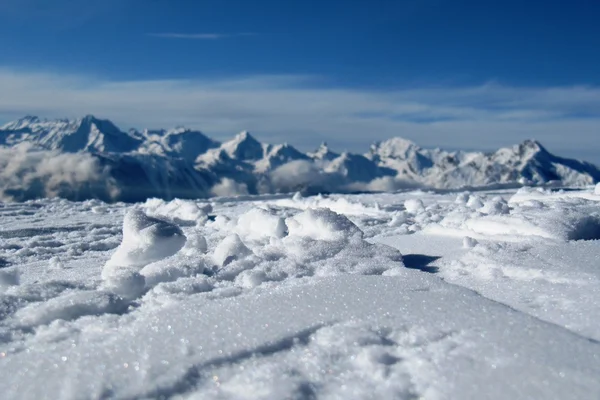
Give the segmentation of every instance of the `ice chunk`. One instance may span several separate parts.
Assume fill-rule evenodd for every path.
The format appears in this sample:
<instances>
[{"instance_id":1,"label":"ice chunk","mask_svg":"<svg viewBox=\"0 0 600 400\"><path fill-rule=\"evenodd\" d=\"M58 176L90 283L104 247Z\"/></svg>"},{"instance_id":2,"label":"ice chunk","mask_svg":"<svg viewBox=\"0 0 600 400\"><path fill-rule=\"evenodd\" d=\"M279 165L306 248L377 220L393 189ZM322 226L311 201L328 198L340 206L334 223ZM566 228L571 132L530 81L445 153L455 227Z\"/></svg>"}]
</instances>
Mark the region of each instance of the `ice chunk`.
<instances>
[{"instance_id":1,"label":"ice chunk","mask_svg":"<svg viewBox=\"0 0 600 400\"><path fill-rule=\"evenodd\" d=\"M596 185L594 190L594 194L596 195L600 195L600 183L599 183L597 184Z\"/></svg>"},{"instance_id":2,"label":"ice chunk","mask_svg":"<svg viewBox=\"0 0 600 400\"><path fill-rule=\"evenodd\" d=\"M253 288L259 285L268 279L264 271L258 270L245 270L240 273L236 278L236 283L240 286L247 288Z\"/></svg>"},{"instance_id":3,"label":"ice chunk","mask_svg":"<svg viewBox=\"0 0 600 400\"><path fill-rule=\"evenodd\" d=\"M491 215L501 215L509 213L509 209L508 205L506 201L500 197L496 197L492 199L485 202L479 211L486 214Z\"/></svg>"},{"instance_id":4,"label":"ice chunk","mask_svg":"<svg viewBox=\"0 0 600 400\"><path fill-rule=\"evenodd\" d=\"M145 277L135 270L126 267L124 268L117 268L110 271L110 274L106 274L104 277L104 281L103 288L126 299L135 299L144 293L146 282Z\"/></svg>"},{"instance_id":5,"label":"ice chunk","mask_svg":"<svg viewBox=\"0 0 600 400\"><path fill-rule=\"evenodd\" d=\"M409 199L404 202L404 206L407 212L412 214L416 214L421 212L424 211L424 206L423 202L419 199Z\"/></svg>"},{"instance_id":6,"label":"ice chunk","mask_svg":"<svg viewBox=\"0 0 600 400\"><path fill-rule=\"evenodd\" d=\"M464 192L459 194L458 194L455 200L455 203L458 204L465 204L468 202L470 194L469 192Z\"/></svg>"},{"instance_id":7,"label":"ice chunk","mask_svg":"<svg viewBox=\"0 0 600 400\"><path fill-rule=\"evenodd\" d=\"M159 199L153 198L146 201L142 206L148 215L167 219L176 223L183 224L195 223L204 224L207 219L207 210L211 210L210 205L200 205L194 201L188 200L175 199L169 202Z\"/></svg>"},{"instance_id":8,"label":"ice chunk","mask_svg":"<svg viewBox=\"0 0 600 400\"><path fill-rule=\"evenodd\" d=\"M204 273L206 269L206 264L203 258L198 260L198 261L187 263L163 261L153 263L143 268L141 273L145 278L147 288L150 288L162 282L169 282L177 280L181 278L196 276Z\"/></svg>"},{"instance_id":9,"label":"ice chunk","mask_svg":"<svg viewBox=\"0 0 600 400\"><path fill-rule=\"evenodd\" d=\"M252 254L252 252L241 240L237 234L232 234L219 243L215 249L213 254L213 258L216 263L221 266L225 266L235 260L240 259Z\"/></svg>"},{"instance_id":10,"label":"ice chunk","mask_svg":"<svg viewBox=\"0 0 600 400\"><path fill-rule=\"evenodd\" d=\"M207 252L208 245L205 237L198 233L193 233L187 236L186 242L181 252L185 255L190 257L199 254L203 254Z\"/></svg>"},{"instance_id":11,"label":"ice chunk","mask_svg":"<svg viewBox=\"0 0 600 400\"><path fill-rule=\"evenodd\" d=\"M399 211L401 212L396 212L393 216L391 220L388 224L391 227L396 227L400 226L404 224L408 221L408 213L403 211Z\"/></svg>"},{"instance_id":12,"label":"ice chunk","mask_svg":"<svg viewBox=\"0 0 600 400\"><path fill-rule=\"evenodd\" d=\"M476 195L471 195L468 201L467 202L467 206L472 209L478 209L484 206L484 204L480 196Z\"/></svg>"},{"instance_id":13,"label":"ice chunk","mask_svg":"<svg viewBox=\"0 0 600 400\"><path fill-rule=\"evenodd\" d=\"M471 248L475 247L478 243L477 240L467 236L463 238L463 248Z\"/></svg>"},{"instance_id":14,"label":"ice chunk","mask_svg":"<svg viewBox=\"0 0 600 400\"><path fill-rule=\"evenodd\" d=\"M259 239L268 237L283 238L287 233L287 227L283 218L272 214L266 210L255 208L240 216L237 223L236 232L241 235L253 239Z\"/></svg>"},{"instance_id":15,"label":"ice chunk","mask_svg":"<svg viewBox=\"0 0 600 400\"><path fill-rule=\"evenodd\" d=\"M171 256L179 251L185 244L186 238L180 228L172 223L148 216L138 209L133 209L126 214L123 224L123 238L122 242L103 269L102 275L105 279L114 274L114 271L120 268L139 269L148 264Z\"/></svg>"},{"instance_id":16,"label":"ice chunk","mask_svg":"<svg viewBox=\"0 0 600 400\"><path fill-rule=\"evenodd\" d=\"M386 212L378 207L369 206L360 202L351 201L346 198L336 198L324 197L320 195L306 198L303 198L297 194L291 199L282 199L270 202L269 203L276 206L299 209L303 210L325 208L344 215L361 216L369 215L374 217L386 215Z\"/></svg>"}]
</instances>

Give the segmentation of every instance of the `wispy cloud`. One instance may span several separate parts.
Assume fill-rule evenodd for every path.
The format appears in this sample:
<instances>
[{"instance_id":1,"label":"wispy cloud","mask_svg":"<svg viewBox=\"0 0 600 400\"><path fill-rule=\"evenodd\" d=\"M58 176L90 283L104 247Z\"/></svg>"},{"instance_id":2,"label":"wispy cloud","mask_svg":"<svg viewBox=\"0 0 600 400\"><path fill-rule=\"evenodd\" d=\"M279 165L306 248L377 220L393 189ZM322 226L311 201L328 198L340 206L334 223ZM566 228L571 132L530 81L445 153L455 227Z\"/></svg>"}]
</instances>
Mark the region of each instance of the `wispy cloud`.
<instances>
[{"instance_id":1,"label":"wispy cloud","mask_svg":"<svg viewBox=\"0 0 600 400\"><path fill-rule=\"evenodd\" d=\"M600 143L597 139L600 122L600 88L594 86L514 87L493 83L464 87L426 87L383 91L325 86L322 79L311 80L308 76L256 76L210 80L112 81L79 76L26 72L0 68L0 120L6 121L29 113L43 117L77 117L89 113L111 119L123 128L166 127L182 124L202 130L218 139L227 139L240 130L252 130L264 141L281 142L285 141L304 149L325 139L339 150L364 151L372 141L401 136L428 147L491 149L516 143L534 137L559 154L587 158L600 163Z\"/></svg>"},{"instance_id":2,"label":"wispy cloud","mask_svg":"<svg viewBox=\"0 0 600 400\"><path fill-rule=\"evenodd\" d=\"M214 40L230 38L239 37L256 36L256 33L249 32L233 33L181 33L168 32L164 33L149 33L148 36L170 39L179 39L202 40Z\"/></svg>"}]
</instances>

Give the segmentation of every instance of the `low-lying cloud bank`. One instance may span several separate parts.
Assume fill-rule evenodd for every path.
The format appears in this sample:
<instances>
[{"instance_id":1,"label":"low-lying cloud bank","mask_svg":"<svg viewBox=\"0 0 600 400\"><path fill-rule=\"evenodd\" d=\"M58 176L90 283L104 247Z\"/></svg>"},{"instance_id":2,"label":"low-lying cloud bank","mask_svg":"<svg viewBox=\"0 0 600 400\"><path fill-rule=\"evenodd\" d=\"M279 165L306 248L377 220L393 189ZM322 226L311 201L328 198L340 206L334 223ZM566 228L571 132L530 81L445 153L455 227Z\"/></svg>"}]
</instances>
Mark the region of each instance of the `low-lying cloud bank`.
<instances>
[{"instance_id":1,"label":"low-lying cloud bank","mask_svg":"<svg viewBox=\"0 0 600 400\"><path fill-rule=\"evenodd\" d=\"M0 147L0 201L21 201L38 198L49 197L59 197L76 200L94 198L110 201L118 197L119 191L115 181L110 175L108 168L102 167L95 157L87 153L64 153L37 149L26 142L10 148Z\"/></svg>"},{"instance_id":2,"label":"low-lying cloud bank","mask_svg":"<svg viewBox=\"0 0 600 400\"><path fill-rule=\"evenodd\" d=\"M24 201L33 199L58 197L71 200L100 199L108 202L124 200L131 201L121 196L131 187L119 187L124 184L111 175L111 165L104 165L97 156L89 153L68 153L39 149L28 143L23 143L13 147L0 147L0 201L7 202ZM363 192L392 191L407 188L415 188L416 184L389 177L379 178L367 183L349 182L342 176L336 173L326 173L316 167L314 163L302 160L296 160L283 165L269 173L256 176L256 182L239 182L230 178L223 178L213 183L208 190L191 193L191 197L213 197L240 196L254 194L285 193L300 191L307 194L338 192ZM146 182L140 186L148 197L164 197L165 190L161 187L153 188ZM138 181L143 182L148 176L140 176Z\"/></svg>"}]
</instances>

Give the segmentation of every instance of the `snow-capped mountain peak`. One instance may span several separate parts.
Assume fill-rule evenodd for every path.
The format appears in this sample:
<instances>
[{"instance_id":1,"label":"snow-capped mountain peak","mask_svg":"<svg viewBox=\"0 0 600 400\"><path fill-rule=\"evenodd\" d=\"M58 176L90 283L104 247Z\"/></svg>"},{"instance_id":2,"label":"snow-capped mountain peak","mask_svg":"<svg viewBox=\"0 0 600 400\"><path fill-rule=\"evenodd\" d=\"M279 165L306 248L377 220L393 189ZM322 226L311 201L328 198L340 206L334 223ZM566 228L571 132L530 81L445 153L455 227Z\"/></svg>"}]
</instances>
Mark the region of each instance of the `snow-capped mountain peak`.
<instances>
[{"instance_id":1,"label":"snow-capped mountain peak","mask_svg":"<svg viewBox=\"0 0 600 400\"><path fill-rule=\"evenodd\" d=\"M65 119L51 120L41 120L37 117L29 116L8 124L2 128L1 144L15 145L21 142L31 142L43 148L68 152L88 151L93 152L126 152L134 150L140 143L138 139L119 130L111 121L99 119L90 114L80 119L72 120Z\"/></svg>"},{"instance_id":2,"label":"snow-capped mountain peak","mask_svg":"<svg viewBox=\"0 0 600 400\"><path fill-rule=\"evenodd\" d=\"M35 116L28 115L15 121L12 121L0 127L0 130L17 130L22 129L32 124L39 123L40 121L39 117Z\"/></svg>"},{"instance_id":3,"label":"snow-capped mountain peak","mask_svg":"<svg viewBox=\"0 0 600 400\"><path fill-rule=\"evenodd\" d=\"M70 153L88 153L104 170L108 170L122 193L114 199L137 201L150 197L202 197L210 195L213 186L224 182L224 189L231 188L247 193L267 193L294 189L337 192L401 187L406 184L436 188L454 188L503 184L541 184L556 182L566 185L584 185L600 181L600 170L592 164L554 156L535 140L527 140L520 144L500 149L494 153L456 151L450 152L438 149L425 149L406 139L394 138L373 144L367 154L335 153L324 142L315 152L304 153L287 144L264 144L245 130L223 144L213 140L199 131L181 127L165 130L122 131L110 121L89 115L79 119L42 120L36 117L28 116L7 124L0 129L0 146L10 147L25 143L50 151L48 158ZM95 194L77 194L78 199ZM38 165L39 160L22 166ZM24 193L30 193L31 188L23 188ZM223 193L223 187L216 192Z\"/></svg>"},{"instance_id":4,"label":"snow-capped mountain peak","mask_svg":"<svg viewBox=\"0 0 600 400\"><path fill-rule=\"evenodd\" d=\"M308 156L316 160L329 161L330 161L340 156L341 155L330 150L326 142L323 142L316 151L312 152L313 153L308 153Z\"/></svg>"},{"instance_id":5,"label":"snow-capped mountain peak","mask_svg":"<svg viewBox=\"0 0 600 400\"><path fill-rule=\"evenodd\" d=\"M536 140L529 139L518 145L519 154L523 156L523 157L532 156L536 154L550 154L540 142Z\"/></svg>"},{"instance_id":6,"label":"snow-capped mountain peak","mask_svg":"<svg viewBox=\"0 0 600 400\"><path fill-rule=\"evenodd\" d=\"M231 140L224 143L221 147L230 157L239 160L258 160L264 157L264 149L262 144L257 140L247 131L242 131Z\"/></svg>"},{"instance_id":7,"label":"snow-capped mountain peak","mask_svg":"<svg viewBox=\"0 0 600 400\"><path fill-rule=\"evenodd\" d=\"M413 154L422 149L412 141L399 137L395 137L384 141L375 143L371 147L371 153L381 158L392 158L407 159Z\"/></svg>"}]
</instances>

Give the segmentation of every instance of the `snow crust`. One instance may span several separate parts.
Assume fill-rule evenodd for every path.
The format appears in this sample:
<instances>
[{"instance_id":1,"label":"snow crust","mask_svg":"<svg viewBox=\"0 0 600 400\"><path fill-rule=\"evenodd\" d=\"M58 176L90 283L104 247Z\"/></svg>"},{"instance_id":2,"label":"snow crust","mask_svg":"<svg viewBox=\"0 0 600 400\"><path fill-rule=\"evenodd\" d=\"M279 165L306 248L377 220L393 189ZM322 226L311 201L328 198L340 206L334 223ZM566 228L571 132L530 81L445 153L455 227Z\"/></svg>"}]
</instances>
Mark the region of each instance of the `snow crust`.
<instances>
[{"instance_id":1,"label":"snow crust","mask_svg":"<svg viewBox=\"0 0 600 400\"><path fill-rule=\"evenodd\" d=\"M230 399L315 398L389 398L412 399L498 398L593 399L600 397L600 324L595 316L600 315L600 197L595 186L574 192L530 189L438 194L419 191L391 194L266 197L262 198L206 201L152 199L135 205L45 200L0 204L0 372L5 399L150 398Z\"/></svg>"}]
</instances>

